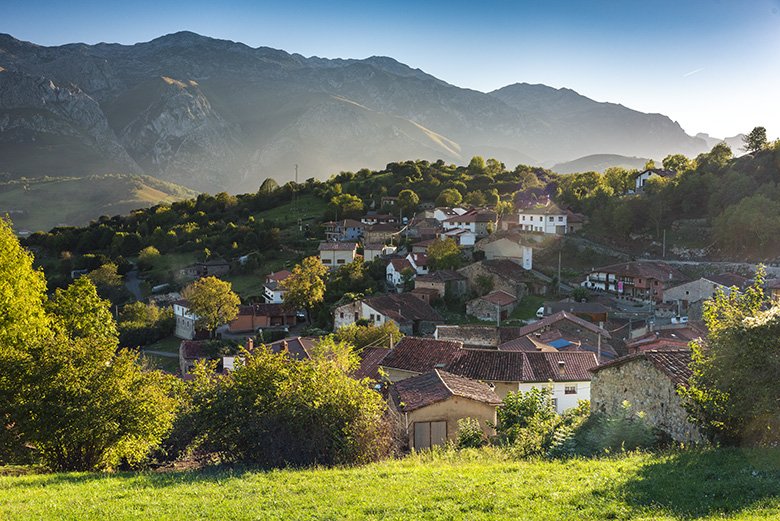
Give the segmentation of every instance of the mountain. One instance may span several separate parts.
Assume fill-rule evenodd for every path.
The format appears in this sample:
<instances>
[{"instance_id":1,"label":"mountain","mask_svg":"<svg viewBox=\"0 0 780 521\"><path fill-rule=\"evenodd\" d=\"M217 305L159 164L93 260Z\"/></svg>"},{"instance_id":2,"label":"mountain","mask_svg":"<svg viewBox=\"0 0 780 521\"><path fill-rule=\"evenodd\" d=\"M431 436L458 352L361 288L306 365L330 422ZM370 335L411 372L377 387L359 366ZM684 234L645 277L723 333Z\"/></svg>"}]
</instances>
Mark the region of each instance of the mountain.
<instances>
[{"instance_id":1,"label":"mountain","mask_svg":"<svg viewBox=\"0 0 780 521\"><path fill-rule=\"evenodd\" d=\"M746 153L743 151L745 134L739 134L735 136L721 139L713 137L706 133L697 133L696 137L703 140L707 144L707 148L710 149L721 142L725 142L731 149L735 156L740 156Z\"/></svg>"},{"instance_id":2,"label":"mountain","mask_svg":"<svg viewBox=\"0 0 780 521\"><path fill-rule=\"evenodd\" d=\"M611 167L620 167L628 169L642 169L650 159L645 158L629 157L613 154L596 154L586 156L567 162L557 164L551 167L551 170L560 174L568 174L580 172L591 172L589 171L601 172Z\"/></svg>"},{"instance_id":3,"label":"mountain","mask_svg":"<svg viewBox=\"0 0 780 521\"><path fill-rule=\"evenodd\" d=\"M298 164L303 178L324 177L341 170L383 166L388 162L416 158L464 163L473 155L495 157L508 164L550 164L596 153L660 157L672 152L695 153L705 150L705 141L685 134L679 126L663 115L641 113L618 105L596 102L567 89L554 89L541 85L516 84L488 94L455 86L385 56L359 60L307 57L265 47L253 48L240 43L180 32L135 45L105 44L71 44L48 48L0 34L0 169L7 177L72 176L117 172L149 175L206 191L254 191L266 176L287 182Z\"/></svg>"},{"instance_id":4,"label":"mountain","mask_svg":"<svg viewBox=\"0 0 780 521\"><path fill-rule=\"evenodd\" d=\"M186 188L145 176L118 175L114 174L79 177L41 178L0 182L0 216L10 215L16 232L48 230L56 226L82 226L99 216L126 214L135 209L152 206L161 203L195 197L196 193Z\"/></svg>"}]
</instances>

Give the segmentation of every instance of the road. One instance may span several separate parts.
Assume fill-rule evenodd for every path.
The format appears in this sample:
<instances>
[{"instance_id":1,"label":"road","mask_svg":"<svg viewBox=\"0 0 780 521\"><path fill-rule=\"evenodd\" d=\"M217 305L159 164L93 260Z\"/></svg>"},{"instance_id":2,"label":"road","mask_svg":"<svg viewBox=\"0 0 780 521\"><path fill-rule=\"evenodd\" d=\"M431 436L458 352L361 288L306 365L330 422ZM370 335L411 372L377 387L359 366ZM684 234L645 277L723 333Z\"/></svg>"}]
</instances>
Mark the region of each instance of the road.
<instances>
[{"instance_id":1,"label":"road","mask_svg":"<svg viewBox=\"0 0 780 521\"><path fill-rule=\"evenodd\" d=\"M125 277L125 285L129 292L139 301L143 300L143 295L140 286L141 282L138 276L138 269L133 270L128 272Z\"/></svg>"}]
</instances>

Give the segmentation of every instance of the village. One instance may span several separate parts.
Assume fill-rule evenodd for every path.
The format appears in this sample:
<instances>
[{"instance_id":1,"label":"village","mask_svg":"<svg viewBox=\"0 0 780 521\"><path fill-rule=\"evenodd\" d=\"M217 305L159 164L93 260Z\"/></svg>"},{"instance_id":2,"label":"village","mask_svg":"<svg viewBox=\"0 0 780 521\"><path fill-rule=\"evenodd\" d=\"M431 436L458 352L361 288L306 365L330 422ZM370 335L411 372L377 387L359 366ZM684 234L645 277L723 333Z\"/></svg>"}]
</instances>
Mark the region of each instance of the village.
<instances>
[{"instance_id":1,"label":"village","mask_svg":"<svg viewBox=\"0 0 780 521\"><path fill-rule=\"evenodd\" d=\"M702 317L703 303L717 294L742 291L752 283L751 278L731 271L692 279L668 263L636 260L594 267L576 285L534 269L534 253L580 230L587 218L556 205L548 196L532 196L512 212L500 216L490 207L440 207L422 202L410 219L393 211L398 198L384 197L381 211L368 211L364 216L323 222L317 258L330 273L358 261L385 265L384 291L337 304L330 311L334 331L349 325L381 327L392 323L400 334L394 339L392 333L359 350L360 364L353 377L368 378L374 388L382 393L400 422L410 449L420 450L455 440L460 420L476 418L486 437L494 435L498 409L508 394L538 388L550 389L555 410L561 414L589 400L592 410L611 416L630 402L649 424L682 444L703 441L702 434L690 422L677 391L690 379L691 343L707 336ZM259 344L297 359L310 359L321 336L307 334L307 313L287 305L285 282L292 274L285 269L267 274L263 283L262 301L240 305L236 318L216 329L216 337L251 351ZM239 350L219 350L184 300L175 293L167 296L175 315L175 336L181 340L178 350L178 373L186 380L199 360L217 360L217 371L230 372L240 360ZM182 275L191 279L228 274L230 263L215 259L187 267ZM458 252L457 269L437 266L428 250L446 245ZM653 171L637 176L637 191ZM770 283L769 292L780 291Z\"/></svg>"}]
</instances>

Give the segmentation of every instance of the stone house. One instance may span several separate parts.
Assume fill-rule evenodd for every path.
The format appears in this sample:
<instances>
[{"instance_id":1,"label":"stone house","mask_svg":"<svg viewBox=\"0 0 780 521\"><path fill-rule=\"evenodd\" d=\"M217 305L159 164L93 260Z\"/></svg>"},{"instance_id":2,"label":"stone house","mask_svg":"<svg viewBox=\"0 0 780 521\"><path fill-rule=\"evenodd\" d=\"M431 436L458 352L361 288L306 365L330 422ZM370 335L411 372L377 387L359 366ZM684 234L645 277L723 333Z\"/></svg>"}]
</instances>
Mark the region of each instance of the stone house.
<instances>
[{"instance_id":1,"label":"stone house","mask_svg":"<svg viewBox=\"0 0 780 521\"><path fill-rule=\"evenodd\" d=\"M445 269L434 272L427 275L419 276L415 278L415 289L433 289L437 291L440 298L450 295L456 299L466 294L467 288L467 278L457 271Z\"/></svg>"},{"instance_id":2,"label":"stone house","mask_svg":"<svg viewBox=\"0 0 780 521\"><path fill-rule=\"evenodd\" d=\"M205 336L195 328L199 317L189 310L189 301L180 298L172 303L175 321L175 326L174 335L178 338L186 340L192 340L199 337Z\"/></svg>"},{"instance_id":3,"label":"stone house","mask_svg":"<svg viewBox=\"0 0 780 521\"><path fill-rule=\"evenodd\" d=\"M389 403L408 441L409 449L423 450L455 440L458 432L458 421L464 418L475 418L486 436L495 435L494 426L497 422L496 410L501 401L497 395L487 384L458 376L439 369L435 369L428 373L404 380L390 387L389 394Z\"/></svg>"},{"instance_id":4,"label":"stone house","mask_svg":"<svg viewBox=\"0 0 780 521\"><path fill-rule=\"evenodd\" d=\"M394 322L404 334L410 335L417 334L432 334L438 324L443 324L444 320L438 312L421 299L410 293L392 293L384 295L373 296L337 307L334 311L334 329L363 320L378 326L388 322Z\"/></svg>"},{"instance_id":5,"label":"stone house","mask_svg":"<svg viewBox=\"0 0 780 521\"><path fill-rule=\"evenodd\" d=\"M333 270L343 265L348 264L354 261L356 257L358 244L354 242L321 242L319 246L319 256L321 261L328 269Z\"/></svg>"},{"instance_id":6,"label":"stone house","mask_svg":"<svg viewBox=\"0 0 780 521\"><path fill-rule=\"evenodd\" d=\"M364 238L367 243L386 243L398 236L400 229L396 224L388 223L381 223L368 226L364 233Z\"/></svg>"},{"instance_id":7,"label":"stone house","mask_svg":"<svg viewBox=\"0 0 780 521\"><path fill-rule=\"evenodd\" d=\"M478 280L482 277L489 277L493 282L493 289L503 291L511 295L520 301L528 292L528 275L526 271L523 267L509 260L503 259L496 260L485 260L473 263L457 271L467 278L469 286L476 293L479 287Z\"/></svg>"},{"instance_id":8,"label":"stone house","mask_svg":"<svg viewBox=\"0 0 780 521\"><path fill-rule=\"evenodd\" d=\"M363 248L364 250L363 256L365 262L370 262L378 258L387 257L394 254L398 249L394 246L390 246L379 243L375 244L371 243L366 243Z\"/></svg>"},{"instance_id":9,"label":"stone house","mask_svg":"<svg viewBox=\"0 0 780 521\"><path fill-rule=\"evenodd\" d=\"M718 276L708 276L666 289L663 294L664 302L675 304L676 316L687 316L692 320L699 320L702 316L702 309L704 301L714 298L718 290L729 296L733 286L739 291L745 286L748 280L730 273Z\"/></svg>"},{"instance_id":10,"label":"stone house","mask_svg":"<svg viewBox=\"0 0 780 521\"><path fill-rule=\"evenodd\" d=\"M440 298L439 293L437 290L429 288L416 288L412 289L410 293L420 299L427 304L431 305L436 302Z\"/></svg>"},{"instance_id":11,"label":"stone house","mask_svg":"<svg viewBox=\"0 0 780 521\"><path fill-rule=\"evenodd\" d=\"M702 442L704 438L698 428L689 422L678 391L682 388L686 388L692 373L689 367L692 353L688 350L670 350L668 351L646 351L622 357L592 369L591 410L608 415L615 415L621 411L624 401L628 401L634 410L643 412L645 421L650 425L667 433L677 442L690 443Z\"/></svg>"},{"instance_id":12,"label":"stone house","mask_svg":"<svg viewBox=\"0 0 780 521\"><path fill-rule=\"evenodd\" d=\"M518 304L518 300L512 295L501 290L496 290L488 294L471 300L466 303L466 313L481 320L496 322L500 320L506 320Z\"/></svg>"},{"instance_id":13,"label":"stone house","mask_svg":"<svg viewBox=\"0 0 780 521\"><path fill-rule=\"evenodd\" d=\"M544 314L547 316L563 311L593 323L598 324L602 322L606 323L611 309L597 302L578 302L568 299L555 302L546 302L544 305Z\"/></svg>"}]
</instances>

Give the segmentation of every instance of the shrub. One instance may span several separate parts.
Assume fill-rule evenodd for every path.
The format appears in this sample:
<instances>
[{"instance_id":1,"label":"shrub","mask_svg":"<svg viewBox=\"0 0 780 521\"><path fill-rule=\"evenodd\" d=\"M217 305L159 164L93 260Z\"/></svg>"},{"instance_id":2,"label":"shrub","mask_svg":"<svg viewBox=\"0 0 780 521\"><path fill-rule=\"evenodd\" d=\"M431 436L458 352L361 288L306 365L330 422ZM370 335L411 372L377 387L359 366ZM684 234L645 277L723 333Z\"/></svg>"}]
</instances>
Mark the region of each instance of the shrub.
<instances>
[{"instance_id":1,"label":"shrub","mask_svg":"<svg viewBox=\"0 0 780 521\"><path fill-rule=\"evenodd\" d=\"M247 463L269 467L366 463L387 456L391 447L391 436L386 424L386 406L381 396L363 382L352 379L333 361L327 358L299 361L282 354L274 354L265 348L258 348L251 354L245 353L245 363L229 375L215 378L212 370L204 365L197 367L192 388L193 406L190 417L200 438L197 446L203 450L217 454L224 460Z\"/></svg>"},{"instance_id":2,"label":"shrub","mask_svg":"<svg viewBox=\"0 0 780 521\"><path fill-rule=\"evenodd\" d=\"M485 444L486 440L484 433L481 428L477 419L466 417L458 420L458 432L456 440L456 446L458 449L471 448L477 448L482 446Z\"/></svg>"},{"instance_id":3,"label":"shrub","mask_svg":"<svg viewBox=\"0 0 780 521\"><path fill-rule=\"evenodd\" d=\"M588 456L635 450L656 448L662 446L667 440L663 433L649 426L645 420L642 412L635 412L629 402L625 401L620 412L613 416L607 416L603 414L593 414L584 422L575 436L576 452L581 455Z\"/></svg>"}]
</instances>

